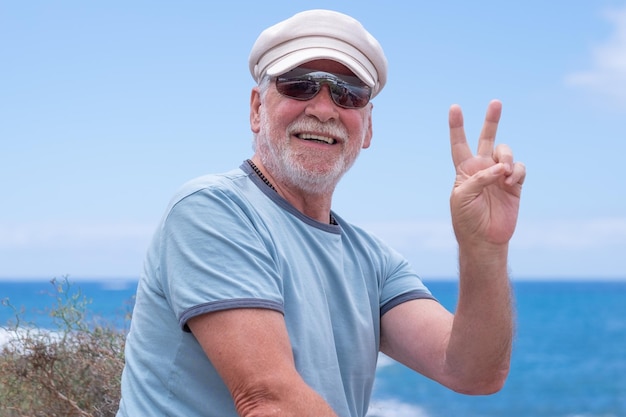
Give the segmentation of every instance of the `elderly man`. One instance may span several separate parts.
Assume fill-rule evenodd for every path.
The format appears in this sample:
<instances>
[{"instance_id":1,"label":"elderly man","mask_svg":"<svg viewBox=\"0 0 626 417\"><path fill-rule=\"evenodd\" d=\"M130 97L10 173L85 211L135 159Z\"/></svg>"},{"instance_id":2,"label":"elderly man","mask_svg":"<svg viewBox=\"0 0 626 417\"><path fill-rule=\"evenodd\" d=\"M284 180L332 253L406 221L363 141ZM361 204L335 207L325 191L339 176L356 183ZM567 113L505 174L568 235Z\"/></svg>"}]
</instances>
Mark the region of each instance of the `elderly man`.
<instances>
[{"instance_id":1,"label":"elderly man","mask_svg":"<svg viewBox=\"0 0 626 417\"><path fill-rule=\"evenodd\" d=\"M258 85L251 90L250 121L256 152L237 169L223 174L205 176L187 183L172 200L151 244L139 285L127 349L119 417L142 416L228 416L363 417L367 412L379 351L383 352L420 373L456 391L471 394L487 394L500 390L508 374L513 330L510 287L507 272L508 243L514 231L525 170L505 145L493 146L502 105L496 101L490 102L476 156L471 153L465 138L461 109L453 105L449 113L452 156L457 174L451 198L452 221L459 246L460 294L454 316L437 302L404 258L384 243L331 210L332 196L338 181L372 140L372 99L384 88L388 67L381 45L355 20L338 12L315 10L300 13L262 32L250 53L250 70Z\"/></svg>"}]
</instances>

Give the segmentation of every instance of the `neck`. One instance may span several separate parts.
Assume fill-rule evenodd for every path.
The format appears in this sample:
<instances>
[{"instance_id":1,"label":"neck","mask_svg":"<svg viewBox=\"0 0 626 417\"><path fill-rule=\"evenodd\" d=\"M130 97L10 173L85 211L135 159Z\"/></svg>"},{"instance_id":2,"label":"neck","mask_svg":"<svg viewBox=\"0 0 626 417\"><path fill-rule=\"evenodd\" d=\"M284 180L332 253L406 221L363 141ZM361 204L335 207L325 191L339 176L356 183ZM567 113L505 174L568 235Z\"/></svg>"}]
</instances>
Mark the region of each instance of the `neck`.
<instances>
[{"instance_id":1,"label":"neck","mask_svg":"<svg viewBox=\"0 0 626 417\"><path fill-rule=\"evenodd\" d=\"M327 223L336 224L336 223L330 212L334 188L328 192L318 193L313 193L305 191L300 188L285 181L281 181L272 175L259 159L256 155L250 160L251 166L260 178L269 186L301 213L322 223Z\"/></svg>"}]
</instances>

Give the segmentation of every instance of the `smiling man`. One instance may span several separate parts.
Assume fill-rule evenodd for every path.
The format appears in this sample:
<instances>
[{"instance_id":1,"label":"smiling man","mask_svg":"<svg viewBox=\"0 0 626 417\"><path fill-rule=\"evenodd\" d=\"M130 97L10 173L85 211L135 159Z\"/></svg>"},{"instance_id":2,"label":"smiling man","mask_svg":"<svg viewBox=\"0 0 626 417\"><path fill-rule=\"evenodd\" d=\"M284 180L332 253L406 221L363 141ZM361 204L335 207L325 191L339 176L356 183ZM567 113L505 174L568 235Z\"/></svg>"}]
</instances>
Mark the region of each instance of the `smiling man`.
<instances>
[{"instance_id":1,"label":"smiling man","mask_svg":"<svg viewBox=\"0 0 626 417\"><path fill-rule=\"evenodd\" d=\"M228 417L233 416L362 417L367 413L379 351L456 391L471 394L489 394L501 389L508 373L513 332L510 288L507 273L508 243L515 228L525 170L506 145L493 146L502 105L496 101L490 102L476 156L467 147L460 107L452 105L449 116L452 157L457 174L450 202L454 229L459 243L459 302L454 316L437 302L405 258L366 231L348 222L330 208L337 183L372 140L372 100L386 83L387 63L381 46L356 20L335 11L315 10L300 13L262 32L250 53L250 70L258 85L251 90L250 125L254 134L255 154L232 172L201 177L185 184L171 202L149 248L138 290L127 346L119 417L142 416Z\"/></svg>"}]
</instances>

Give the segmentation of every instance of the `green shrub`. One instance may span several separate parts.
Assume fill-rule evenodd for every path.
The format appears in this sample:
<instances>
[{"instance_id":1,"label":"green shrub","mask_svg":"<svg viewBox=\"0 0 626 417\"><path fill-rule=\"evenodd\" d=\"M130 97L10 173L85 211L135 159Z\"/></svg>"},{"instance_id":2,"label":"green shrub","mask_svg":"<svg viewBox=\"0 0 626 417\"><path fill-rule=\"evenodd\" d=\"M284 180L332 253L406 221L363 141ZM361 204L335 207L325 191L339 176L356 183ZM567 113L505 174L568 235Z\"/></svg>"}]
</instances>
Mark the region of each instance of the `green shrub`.
<instances>
[{"instance_id":1,"label":"green shrub","mask_svg":"<svg viewBox=\"0 0 626 417\"><path fill-rule=\"evenodd\" d=\"M62 281L53 280L55 305L48 311L54 323L52 331L42 329L31 323L22 323L23 313L10 304L10 300L3 300L2 305L14 311L15 321L4 328L12 337L0 350L0 415L4 417L104 417L115 416L120 400L120 378L124 363L124 345L127 331L117 329L89 316L88 306L91 302L65 277ZM126 324L131 319L129 314L125 319Z\"/></svg>"}]
</instances>

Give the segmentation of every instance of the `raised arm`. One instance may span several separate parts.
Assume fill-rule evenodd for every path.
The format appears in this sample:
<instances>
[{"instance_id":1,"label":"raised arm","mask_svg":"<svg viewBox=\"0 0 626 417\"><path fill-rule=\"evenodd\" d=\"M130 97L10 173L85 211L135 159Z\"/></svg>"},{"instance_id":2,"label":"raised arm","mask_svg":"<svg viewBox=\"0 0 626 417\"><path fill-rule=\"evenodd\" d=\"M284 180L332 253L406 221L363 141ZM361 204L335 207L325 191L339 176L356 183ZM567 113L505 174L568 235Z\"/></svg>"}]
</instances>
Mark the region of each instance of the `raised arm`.
<instances>
[{"instance_id":1,"label":"raised arm","mask_svg":"<svg viewBox=\"0 0 626 417\"><path fill-rule=\"evenodd\" d=\"M472 154L466 140L461 109L456 105L451 107L449 117L452 157L456 170L456 178L450 201L453 225L459 248L459 298L455 314L450 314L438 304L428 300L415 300L400 305L388 312L382 319L381 349L395 359L457 391L470 394L486 394L499 391L508 375L514 326L507 260L508 244L516 226L522 184L525 177L524 164L514 162L511 150L505 145L493 146L501 113L501 103L494 100L489 104L476 155Z\"/></svg>"},{"instance_id":2,"label":"raised arm","mask_svg":"<svg viewBox=\"0 0 626 417\"><path fill-rule=\"evenodd\" d=\"M245 417L337 417L329 405L313 390L304 381L296 370L286 327L282 315L276 311L261 309L235 309L205 314L189 320L188 325L224 381L233 398L238 415Z\"/></svg>"}]
</instances>

